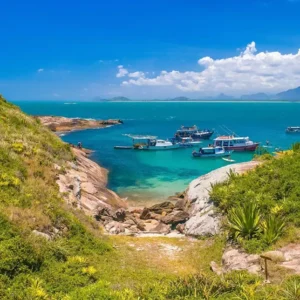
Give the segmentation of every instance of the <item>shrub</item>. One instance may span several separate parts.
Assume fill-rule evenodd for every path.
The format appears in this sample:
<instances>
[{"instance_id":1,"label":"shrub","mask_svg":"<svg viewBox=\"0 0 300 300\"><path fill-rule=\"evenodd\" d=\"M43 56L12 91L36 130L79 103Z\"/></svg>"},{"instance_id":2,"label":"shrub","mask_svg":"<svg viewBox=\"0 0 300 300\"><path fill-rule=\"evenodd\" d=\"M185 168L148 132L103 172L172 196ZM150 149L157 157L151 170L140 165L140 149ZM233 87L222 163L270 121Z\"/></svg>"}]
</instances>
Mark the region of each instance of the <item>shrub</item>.
<instances>
[{"instance_id":1,"label":"shrub","mask_svg":"<svg viewBox=\"0 0 300 300\"><path fill-rule=\"evenodd\" d=\"M282 234L285 226L285 222L278 217L274 215L270 215L262 224L263 224L263 238L266 242L269 245L277 241L278 239Z\"/></svg>"},{"instance_id":2,"label":"shrub","mask_svg":"<svg viewBox=\"0 0 300 300\"><path fill-rule=\"evenodd\" d=\"M241 237L243 238L250 239L254 237L258 234L261 217L259 208L255 202L247 202L243 207L239 206L235 208L232 208L228 215L228 220L231 234L234 239Z\"/></svg>"}]
</instances>

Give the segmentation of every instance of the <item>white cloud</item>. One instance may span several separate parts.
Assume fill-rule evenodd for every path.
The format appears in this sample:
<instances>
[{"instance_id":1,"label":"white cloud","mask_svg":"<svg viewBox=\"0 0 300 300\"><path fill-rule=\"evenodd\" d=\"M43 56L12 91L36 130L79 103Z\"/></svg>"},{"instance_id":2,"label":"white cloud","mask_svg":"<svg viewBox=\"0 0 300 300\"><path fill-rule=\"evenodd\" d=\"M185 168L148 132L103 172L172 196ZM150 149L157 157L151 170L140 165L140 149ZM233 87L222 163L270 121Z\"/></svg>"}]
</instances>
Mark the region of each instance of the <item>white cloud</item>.
<instances>
[{"instance_id":1,"label":"white cloud","mask_svg":"<svg viewBox=\"0 0 300 300\"><path fill-rule=\"evenodd\" d=\"M220 92L228 93L241 94L249 92L267 92L271 93L298 86L300 85L300 50L294 54L283 54L279 52L257 52L256 46L255 42L251 42L238 56L220 59L214 59L210 57L204 57L198 60L198 64L202 67L202 71L192 71L180 72L175 70L171 71L161 71L159 75L155 77L146 77L144 72L138 72L130 73L122 67L121 77L129 76L128 80L123 81L121 85L150 86L166 86L173 87L185 92L222 93Z\"/></svg>"},{"instance_id":2,"label":"white cloud","mask_svg":"<svg viewBox=\"0 0 300 300\"><path fill-rule=\"evenodd\" d=\"M40 73L44 71L44 70L45 69L41 68L36 71L39 73Z\"/></svg>"},{"instance_id":3,"label":"white cloud","mask_svg":"<svg viewBox=\"0 0 300 300\"><path fill-rule=\"evenodd\" d=\"M120 78L125 76L129 73L128 70L123 67L123 65L119 65L118 68L118 74L117 72L116 77Z\"/></svg>"},{"instance_id":4,"label":"white cloud","mask_svg":"<svg viewBox=\"0 0 300 300\"><path fill-rule=\"evenodd\" d=\"M53 96L56 97L60 97L62 95L55 93L53 93Z\"/></svg>"}]
</instances>

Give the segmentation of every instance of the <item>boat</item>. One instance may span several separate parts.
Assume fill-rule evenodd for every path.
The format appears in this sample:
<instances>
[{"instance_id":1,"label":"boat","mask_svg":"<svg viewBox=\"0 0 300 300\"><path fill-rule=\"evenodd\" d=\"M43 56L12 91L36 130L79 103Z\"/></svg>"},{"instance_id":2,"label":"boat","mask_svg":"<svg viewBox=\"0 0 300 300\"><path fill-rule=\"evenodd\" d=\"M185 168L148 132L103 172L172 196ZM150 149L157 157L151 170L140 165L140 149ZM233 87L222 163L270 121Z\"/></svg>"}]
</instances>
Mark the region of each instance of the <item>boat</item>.
<instances>
[{"instance_id":1,"label":"boat","mask_svg":"<svg viewBox=\"0 0 300 300\"><path fill-rule=\"evenodd\" d=\"M193 157L206 158L213 158L230 156L233 151L227 150L225 148L221 147L217 147L209 146L211 147L206 147L200 148L198 152L197 151L193 151L192 153Z\"/></svg>"},{"instance_id":2,"label":"boat","mask_svg":"<svg viewBox=\"0 0 300 300\"><path fill-rule=\"evenodd\" d=\"M181 147L186 147L184 148L190 147L194 147L199 145L203 142L199 140L194 140L190 137L183 137L179 139L176 139L176 141L180 146Z\"/></svg>"},{"instance_id":3,"label":"boat","mask_svg":"<svg viewBox=\"0 0 300 300\"><path fill-rule=\"evenodd\" d=\"M156 136L152 136L130 135L126 135L128 136L132 139L133 145L133 149L140 150L168 150L181 148L179 144L172 141L167 140L159 139L158 140Z\"/></svg>"},{"instance_id":4,"label":"boat","mask_svg":"<svg viewBox=\"0 0 300 300\"><path fill-rule=\"evenodd\" d=\"M296 126L292 127L287 127L286 132L287 133L300 133L300 126Z\"/></svg>"},{"instance_id":5,"label":"boat","mask_svg":"<svg viewBox=\"0 0 300 300\"><path fill-rule=\"evenodd\" d=\"M188 127L189 126L181 126L181 128L175 132L175 138L177 138L179 139L183 137L190 137L194 140L208 139L213 135L214 131L209 129L199 130L197 126L196 125Z\"/></svg>"},{"instance_id":6,"label":"boat","mask_svg":"<svg viewBox=\"0 0 300 300\"><path fill-rule=\"evenodd\" d=\"M259 144L258 142L254 142L250 140L249 141L249 137L238 137L234 135L231 135L227 136L220 136L215 139L214 140L214 146L217 147L223 147L227 150L242 151L255 151Z\"/></svg>"},{"instance_id":7,"label":"boat","mask_svg":"<svg viewBox=\"0 0 300 300\"><path fill-rule=\"evenodd\" d=\"M133 146L114 146L114 149L124 150L133 149Z\"/></svg>"}]
</instances>

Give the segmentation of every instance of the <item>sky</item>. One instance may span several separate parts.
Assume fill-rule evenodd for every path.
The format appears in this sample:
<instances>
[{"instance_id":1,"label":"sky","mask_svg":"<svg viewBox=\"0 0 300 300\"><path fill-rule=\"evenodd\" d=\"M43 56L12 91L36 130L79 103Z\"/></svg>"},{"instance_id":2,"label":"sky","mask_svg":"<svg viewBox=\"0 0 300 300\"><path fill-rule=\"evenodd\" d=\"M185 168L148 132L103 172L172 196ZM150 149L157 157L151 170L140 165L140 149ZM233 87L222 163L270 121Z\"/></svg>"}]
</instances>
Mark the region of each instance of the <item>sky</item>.
<instances>
[{"instance_id":1,"label":"sky","mask_svg":"<svg viewBox=\"0 0 300 300\"><path fill-rule=\"evenodd\" d=\"M184 96L193 98L217 95L221 93L236 96L261 92L272 94L288 89L300 86L300 0L135 0L107 0L63 1L11 0L1 1L0 36L1 40L0 53L0 93L10 100L91 100L95 98L108 98L124 96L134 99L166 98Z\"/></svg>"}]
</instances>

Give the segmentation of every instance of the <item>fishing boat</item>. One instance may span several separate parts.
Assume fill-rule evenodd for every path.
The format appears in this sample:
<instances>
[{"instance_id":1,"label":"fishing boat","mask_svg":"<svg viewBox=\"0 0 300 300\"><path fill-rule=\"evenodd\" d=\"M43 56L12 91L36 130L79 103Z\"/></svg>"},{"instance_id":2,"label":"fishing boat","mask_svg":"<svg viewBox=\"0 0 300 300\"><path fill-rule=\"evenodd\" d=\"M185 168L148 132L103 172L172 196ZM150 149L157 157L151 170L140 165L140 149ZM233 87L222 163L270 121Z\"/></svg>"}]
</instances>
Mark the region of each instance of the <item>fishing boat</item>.
<instances>
[{"instance_id":1,"label":"fishing boat","mask_svg":"<svg viewBox=\"0 0 300 300\"><path fill-rule=\"evenodd\" d=\"M133 143L133 149L140 150L168 150L181 148L179 144L172 141L167 140L159 139L158 140L156 136L151 136L131 135L126 135L131 138Z\"/></svg>"},{"instance_id":2,"label":"fishing boat","mask_svg":"<svg viewBox=\"0 0 300 300\"><path fill-rule=\"evenodd\" d=\"M234 135L231 135L227 136L220 136L215 139L214 140L214 146L217 147L223 147L227 150L242 151L255 151L259 144L258 142L254 142L250 140L249 141L249 137L238 137Z\"/></svg>"},{"instance_id":3,"label":"fishing boat","mask_svg":"<svg viewBox=\"0 0 300 300\"><path fill-rule=\"evenodd\" d=\"M296 126L292 127L287 127L286 132L287 133L300 133L300 126Z\"/></svg>"},{"instance_id":4,"label":"fishing boat","mask_svg":"<svg viewBox=\"0 0 300 300\"><path fill-rule=\"evenodd\" d=\"M179 139L176 139L176 141L180 146L181 147L185 147L185 148L198 146L199 145L203 142L199 140L195 140L190 137L183 137Z\"/></svg>"},{"instance_id":5,"label":"fishing boat","mask_svg":"<svg viewBox=\"0 0 300 300\"><path fill-rule=\"evenodd\" d=\"M213 135L214 131L208 129L200 130L196 125L188 127L189 126L181 126L181 128L175 132L175 138L190 137L195 140L208 139Z\"/></svg>"},{"instance_id":6,"label":"fishing boat","mask_svg":"<svg viewBox=\"0 0 300 300\"><path fill-rule=\"evenodd\" d=\"M193 151L192 153L193 157L206 158L214 158L230 156L233 151L227 150L226 150L222 147L214 147L210 146L212 147L206 147L200 148L198 152L197 151Z\"/></svg>"}]
</instances>

